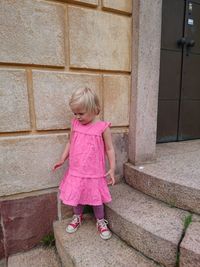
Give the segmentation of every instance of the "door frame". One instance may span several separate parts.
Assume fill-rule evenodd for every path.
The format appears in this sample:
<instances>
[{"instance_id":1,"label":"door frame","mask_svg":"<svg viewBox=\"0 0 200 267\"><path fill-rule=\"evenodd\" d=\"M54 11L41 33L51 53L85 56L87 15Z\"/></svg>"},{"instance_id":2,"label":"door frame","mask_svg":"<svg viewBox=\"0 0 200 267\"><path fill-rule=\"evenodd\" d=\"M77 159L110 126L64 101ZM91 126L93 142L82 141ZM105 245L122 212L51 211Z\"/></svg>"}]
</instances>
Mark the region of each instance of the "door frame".
<instances>
[{"instance_id":1,"label":"door frame","mask_svg":"<svg viewBox=\"0 0 200 267\"><path fill-rule=\"evenodd\" d=\"M128 155L129 161L135 165L155 160L157 123L157 113L159 84L160 62L161 34L162 12L162 0L146 1L148 0L132 0L133 7L132 18L133 16L132 31L132 69L131 98L130 113L129 136L129 148Z\"/></svg>"}]
</instances>

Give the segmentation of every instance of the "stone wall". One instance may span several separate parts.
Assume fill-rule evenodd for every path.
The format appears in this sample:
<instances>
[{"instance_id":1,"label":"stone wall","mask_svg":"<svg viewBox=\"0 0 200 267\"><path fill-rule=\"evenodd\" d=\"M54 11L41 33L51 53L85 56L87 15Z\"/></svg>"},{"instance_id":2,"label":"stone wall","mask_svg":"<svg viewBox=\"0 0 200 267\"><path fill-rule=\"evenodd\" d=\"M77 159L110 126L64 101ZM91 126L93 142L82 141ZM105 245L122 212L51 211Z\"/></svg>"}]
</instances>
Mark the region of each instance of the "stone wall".
<instances>
[{"instance_id":1,"label":"stone wall","mask_svg":"<svg viewBox=\"0 0 200 267\"><path fill-rule=\"evenodd\" d=\"M57 201L57 190L59 182L67 165L52 173L52 166L59 159L67 140L72 116L68 107L68 97L75 88L86 86L93 88L99 95L102 107L101 118L112 122L112 132L117 158L117 176L119 180L123 175L123 163L127 161L127 138L129 122L130 94L131 48L132 0L54 0L0 0L0 42L1 46L0 61L0 105L1 109L0 118L0 198L1 217L0 234L0 258L19 251L28 249L38 243L45 234L52 230L52 221L62 217L62 211L68 212Z\"/></svg>"}]
</instances>

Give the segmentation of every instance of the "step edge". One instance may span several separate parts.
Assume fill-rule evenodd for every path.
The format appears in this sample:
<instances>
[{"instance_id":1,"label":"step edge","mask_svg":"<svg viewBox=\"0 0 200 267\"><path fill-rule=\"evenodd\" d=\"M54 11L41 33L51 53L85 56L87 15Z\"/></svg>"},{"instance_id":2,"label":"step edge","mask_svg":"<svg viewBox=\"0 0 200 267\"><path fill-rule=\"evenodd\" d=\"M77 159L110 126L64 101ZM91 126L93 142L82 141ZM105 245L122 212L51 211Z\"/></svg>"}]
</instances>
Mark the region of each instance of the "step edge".
<instances>
[{"instance_id":1,"label":"step edge","mask_svg":"<svg viewBox=\"0 0 200 267\"><path fill-rule=\"evenodd\" d=\"M136 189L156 199L178 208L181 209L185 210L189 212L193 212L199 214L200 214L200 206L198 209L197 205L188 203L183 196L182 198L179 192L179 196L180 195L177 199L178 194L169 191L173 191L178 189L183 192L188 191L187 195L191 200L191 195L199 195L200 197L200 190L189 187L176 183L170 182L143 172L136 169L132 167L130 163L126 163L124 167L124 175L126 183L131 186L131 187ZM164 189L162 190L163 194L161 195L156 194L155 190L154 189L144 188L144 185L142 184L136 186L135 183L131 182L132 181L130 176L133 176L135 173L138 177L136 179L141 175L148 181L150 180L151 184L156 183L161 184ZM127 168L131 168L131 172L135 172L129 175L127 172ZM186 193L181 193L184 194Z\"/></svg>"},{"instance_id":2,"label":"step edge","mask_svg":"<svg viewBox=\"0 0 200 267\"><path fill-rule=\"evenodd\" d=\"M141 251L140 248L133 246L133 243L122 236L118 233L116 233L114 229L111 227L110 227L113 233L119 237L124 242L129 246L130 246L137 251L143 255L150 260L151 260L158 264L166 266L166 261L163 261L163 258L159 258L154 256L153 257L149 254L145 254L145 251ZM176 255L177 255L178 250L178 246L179 242L174 244L173 242L169 241L159 237L160 236L155 235L150 232L139 226L135 225L138 228L142 230L142 232L145 232L145 236L146 235L150 234L150 238L153 240L158 238L160 243L161 242L167 243L168 247L173 247L173 249ZM176 256L174 256L174 261L169 263L172 264L174 264L176 260ZM116 213L118 218L119 216L123 219L124 219L122 216ZM111 210L113 213L112 209L110 209L106 204L106 208ZM132 223L127 220L126 221L130 223ZM151 244L153 242L152 240ZM140 232L139 230L138 232ZM172 265L168 265L170 266Z\"/></svg>"}]
</instances>

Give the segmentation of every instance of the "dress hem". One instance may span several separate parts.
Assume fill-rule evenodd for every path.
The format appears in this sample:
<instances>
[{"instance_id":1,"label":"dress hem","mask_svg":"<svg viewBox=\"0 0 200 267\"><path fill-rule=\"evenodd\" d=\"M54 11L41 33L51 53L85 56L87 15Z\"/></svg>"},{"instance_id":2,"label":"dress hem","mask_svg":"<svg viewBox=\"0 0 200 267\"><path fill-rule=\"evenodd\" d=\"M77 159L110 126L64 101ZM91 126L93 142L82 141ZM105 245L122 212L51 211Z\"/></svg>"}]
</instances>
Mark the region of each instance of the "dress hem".
<instances>
[{"instance_id":1,"label":"dress hem","mask_svg":"<svg viewBox=\"0 0 200 267\"><path fill-rule=\"evenodd\" d=\"M60 198L59 198L62 202L63 204L68 205L74 207L75 207L80 204L80 205L84 205L97 206L104 204L109 203L113 200L111 199L107 201L104 201L100 203L98 203L96 204L87 202L87 203L80 202L76 203L76 204L69 201L64 201Z\"/></svg>"}]
</instances>

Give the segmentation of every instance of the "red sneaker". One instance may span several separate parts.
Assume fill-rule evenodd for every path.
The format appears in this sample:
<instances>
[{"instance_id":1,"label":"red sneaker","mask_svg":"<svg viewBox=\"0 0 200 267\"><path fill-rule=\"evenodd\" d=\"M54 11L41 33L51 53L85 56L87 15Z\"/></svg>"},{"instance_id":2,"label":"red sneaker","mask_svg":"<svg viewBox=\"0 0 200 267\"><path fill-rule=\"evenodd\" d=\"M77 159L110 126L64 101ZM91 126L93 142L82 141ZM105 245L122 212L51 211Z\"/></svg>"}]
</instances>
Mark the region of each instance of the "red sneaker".
<instances>
[{"instance_id":1,"label":"red sneaker","mask_svg":"<svg viewBox=\"0 0 200 267\"><path fill-rule=\"evenodd\" d=\"M108 222L104 219L99 220L98 218L97 220L97 226L98 230L100 233L100 237L105 240L111 238L112 234L108 228L107 226Z\"/></svg>"},{"instance_id":2,"label":"red sneaker","mask_svg":"<svg viewBox=\"0 0 200 267\"><path fill-rule=\"evenodd\" d=\"M72 220L68 226L66 227L66 231L69 233L75 233L73 232L77 231L78 227L81 225L82 219L82 215L74 215Z\"/></svg>"}]
</instances>

